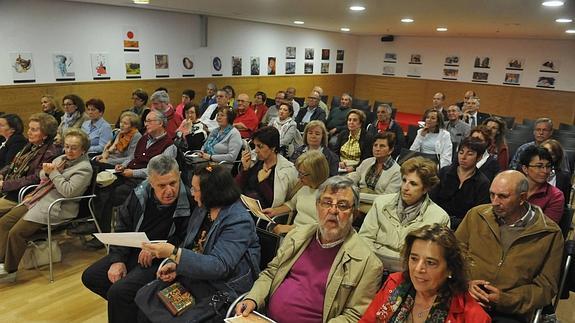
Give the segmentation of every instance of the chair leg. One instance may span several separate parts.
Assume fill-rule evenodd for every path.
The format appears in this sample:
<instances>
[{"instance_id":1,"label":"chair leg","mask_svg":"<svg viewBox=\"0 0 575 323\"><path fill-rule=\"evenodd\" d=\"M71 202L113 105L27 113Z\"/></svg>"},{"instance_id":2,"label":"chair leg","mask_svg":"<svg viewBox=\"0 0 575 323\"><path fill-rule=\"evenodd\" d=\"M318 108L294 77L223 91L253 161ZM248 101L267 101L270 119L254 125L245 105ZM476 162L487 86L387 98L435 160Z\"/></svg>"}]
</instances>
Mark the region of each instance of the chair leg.
<instances>
[{"instance_id":1,"label":"chair leg","mask_svg":"<svg viewBox=\"0 0 575 323\"><path fill-rule=\"evenodd\" d=\"M54 283L53 270L53 261L52 246L52 242L51 225L49 220L48 219L47 228L47 237L49 260L49 279L50 283Z\"/></svg>"},{"instance_id":2,"label":"chair leg","mask_svg":"<svg viewBox=\"0 0 575 323\"><path fill-rule=\"evenodd\" d=\"M542 318L542 308L539 308L536 312L534 317L532 321L530 322L533 323L537 323L541 322Z\"/></svg>"},{"instance_id":3,"label":"chair leg","mask_svg":"<svg viewBox=\"0 0 575 323\"><path fill-rule=\"evenodd\" d=\"M559 302L561 298L561 295L565 286L566 281L570 268L573 257L569 254L566 258L564 271L563 272L559 286L558 292L553 305L554 312L556 312L558 305Z\"/></svg>"},{"instance_id":4,"label":"chair leg","mask_svg":"<svg viewBox=\"0 0 575 323\"><path fill-rule=\"evenodd\" d=\"M93 198L90 198L88 202L88 206L91 217L97 229L98 233L102 233L102 231L97 219L96 219L93 208ZM106 250L106 254L109 254L109 245L105 245Z\"/></svg>"}]
</instances>

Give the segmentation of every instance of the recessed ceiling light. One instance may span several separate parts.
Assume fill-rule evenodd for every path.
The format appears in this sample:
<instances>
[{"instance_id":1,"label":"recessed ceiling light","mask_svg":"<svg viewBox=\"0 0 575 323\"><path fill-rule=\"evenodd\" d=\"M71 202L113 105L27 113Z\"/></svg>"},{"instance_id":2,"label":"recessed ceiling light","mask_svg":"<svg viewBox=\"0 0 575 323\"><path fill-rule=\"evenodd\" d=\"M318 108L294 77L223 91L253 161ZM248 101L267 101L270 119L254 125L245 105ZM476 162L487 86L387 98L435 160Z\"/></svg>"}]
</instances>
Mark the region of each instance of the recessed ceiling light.
<instances>
[{"instance_id":1,"label":"recessed ceiling light","mask_svg":"<svg viewBox=\"0 0 575 323\"><path fill-rule=\"evenodd\" d=\"M340 28L340 30L344 32L349 32L350 30L350 28L344 27Z\"/></svg>"},{"instance_id":2,"label":"recessed ceiling light","mask_svg":"<svg viewBox=\"0 0 575 323\"><path fill-rule=\"evenodd\" d=\"M361 6L353 6L349 7L350 10L355 11L361 11L365 10L365 7Z\"/></svg>"},{"instance_id":3,"label":"recessed ceiling light","mask_svg":"<svg viewBox=\"0 0 575 323\"><path fill-rule=\"evenodd\" d=\"M297 20L293 22L295 24L302 25L305 23L302 21Z\"/></svg>"},{"instance_id":4,"label":"recessed ceiling light","mask_svg":"<svg viewBox=\"0 0 575 323\"><path fill-rule=\"evenodd\" d=\"M414 19L410 18L405 18L401 19L401 22L407 23L411 23L414 22Z\"/></svg>"},{"instance_id":5,"label":"recessed ceiling light","mask_svg":"<svg viewBox=\"0 0 575 323\"><path fill-rule=\"evenodd\" d=\"M567 18L559 18L555 20L556 22L561 23L570 23L574 20Z\"/></svg>"},{"instance_id":6,"label":"recessed ceiling light","mask_svg":"<svg viewBox=\"0 0 575 323\"><path fill-rule=\"evenodd\" d=\"M446 32L448 29L444 27L438 27L437 29L436 27L436 31L441 32Z\"/></svg>"},{"instance_id":7,"label":"recessed ceiling light","mask_svg":"<svg viewBox=\"0 0 575 323\"><path fill-rule=\"evenodd\" d=\"M549 7L556 7L561 6L565 3L562 1L545 1L541 3L543 4L541 5Z\"/></svg>"},{"instance_id":8,"label":"recessed ceiling light","mask_svg":"<svg viewBox=\"0 0 575 323\"><path fill-rule=\"evenodd\" d=\"M570 29L568 30L564 31L569 34L575 34L575 29Z\"/></svg>"},{"instance_id":9,"label":"recessed ceiling light","mask_svg":"<svg viewBox=\"0 0 575 323\"><path fill-rule=\"evenodd\" d=\"M149 4L149 0L133 0L133 3L136 4Z\"/></svg>"}]
</instances>

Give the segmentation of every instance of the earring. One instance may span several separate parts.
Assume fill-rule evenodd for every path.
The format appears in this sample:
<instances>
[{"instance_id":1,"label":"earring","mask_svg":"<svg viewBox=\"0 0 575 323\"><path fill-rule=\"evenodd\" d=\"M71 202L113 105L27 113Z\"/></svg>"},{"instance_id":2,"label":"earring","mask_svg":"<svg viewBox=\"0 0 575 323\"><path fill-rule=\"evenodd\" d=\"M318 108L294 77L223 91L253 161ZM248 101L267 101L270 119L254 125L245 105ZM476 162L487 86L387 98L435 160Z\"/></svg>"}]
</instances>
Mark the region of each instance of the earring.
<instances>
[{"instance_id":1,"label":"earring","mask_svg":"<svg viewBox=\"0 0 575 323\"><path fill-rule=\"evenodd\" d=\"M449 273L448 278L451 279L452 277L451 273L450 275Z\"/></svg>"}]
</instances>

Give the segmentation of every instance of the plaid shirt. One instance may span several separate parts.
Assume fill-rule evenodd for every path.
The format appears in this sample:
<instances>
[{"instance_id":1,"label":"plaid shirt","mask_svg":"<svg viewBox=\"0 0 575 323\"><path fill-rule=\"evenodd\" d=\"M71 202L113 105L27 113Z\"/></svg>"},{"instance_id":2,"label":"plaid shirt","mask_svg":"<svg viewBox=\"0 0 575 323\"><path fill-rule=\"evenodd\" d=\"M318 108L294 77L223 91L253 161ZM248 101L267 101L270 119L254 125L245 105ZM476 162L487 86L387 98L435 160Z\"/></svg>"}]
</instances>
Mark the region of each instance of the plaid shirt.
<instances>
[{"instance_id":1,"label":"plaid shirt","mask_svg":"<svg viewBox=\"0 0 575 323\"><path fill-rule=\"evenodd\" d=\"M340 155L342 160L347 161L354 161L357 165L361 158L361 150L359 140L361 131L360 129L354 137L350 131L348 141L343 144L340 149Z\"/></svg>"}]
</instances>

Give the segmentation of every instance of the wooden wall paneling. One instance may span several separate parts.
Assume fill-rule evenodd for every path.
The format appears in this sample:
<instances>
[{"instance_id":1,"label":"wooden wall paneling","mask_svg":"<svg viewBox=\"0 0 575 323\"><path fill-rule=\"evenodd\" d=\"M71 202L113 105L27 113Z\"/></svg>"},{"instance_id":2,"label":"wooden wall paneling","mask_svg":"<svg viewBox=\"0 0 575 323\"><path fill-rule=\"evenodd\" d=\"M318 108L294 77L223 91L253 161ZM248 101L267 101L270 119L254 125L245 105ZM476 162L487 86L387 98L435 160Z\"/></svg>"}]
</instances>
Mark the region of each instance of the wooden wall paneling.
<instances>
[{"instance_id":1,"label":"wooden wall paneling","mask_svg":"<svg viewBox=\"0 0 575 323\"><path fill-rule=\"evenodd\" d=\"M575 121L575 92L516 87L500 85L431 80L367 75L356 75L354 96L364 99L369 99L372 104L376 100L391 101L402 112L419 114L431 105L433 95L437 92L443 92L447 95L446 104L451 104L462 100L465 92L473 89L481 99L481 111L501 115L515 116L519 123L523 118L534 119L541 117L551 117L557 127L560 122L571 124Z\"/></svg>"},{"instance_id":2,"label":"wooden wall paneling","mask_svg":"<svg viewBox=\"0 0 575 323\"><path fill-rule=\"evenodd\" d=\"M316 84L323 87L325 94L331 96L352 91L354 87L355 75L351 74L335 75L267 76L191 78L105 81L16 85L0 86L0 111L7 113L17 113L25 122L31 114L41 111L40 101L41 95L48 94L53 96L60 102L64 95L73 93L79 95L85 100L96 97L102 99L106 105L106 109L104 117L108 122L115 122L121 111L132 105L131 94L135 88L143 88L150 96L157 87L167 87L173 106L177 105L181 100L181 94L184 89L193 89L196 93L196 102L206 95L206 85L211 82L215 83L219 88L229 84L234 88L237 94L246 93L251 97L258 91L263 91L269 96L273 97L278 90L284 90L291 85L297 89L297 95L305 98Z\"/></svg>"}]
</instances>

